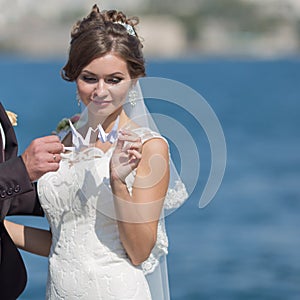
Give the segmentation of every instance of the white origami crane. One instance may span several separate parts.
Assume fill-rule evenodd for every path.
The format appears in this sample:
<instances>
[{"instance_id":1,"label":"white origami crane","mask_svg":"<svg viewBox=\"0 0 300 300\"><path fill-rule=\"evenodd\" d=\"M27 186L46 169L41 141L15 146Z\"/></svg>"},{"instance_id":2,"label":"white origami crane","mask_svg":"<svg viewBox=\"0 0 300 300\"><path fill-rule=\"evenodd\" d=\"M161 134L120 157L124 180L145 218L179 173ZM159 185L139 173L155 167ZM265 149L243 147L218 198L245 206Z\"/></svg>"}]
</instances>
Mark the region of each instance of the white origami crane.
<instances>
[{"instance_id":1,"label":"white origami crane","mask_svg":"<svg viewBox=\"0 0 300 300\"><path fill-rule=\"evenodd\" d=\"M69 122L72 134L72 142L75 148L75 150L78 150L82 148L82 147L86 147L90 145L90 139L92 131L94 132L97 130L93 130L90 126L85 137L85 138L77 131L70 120L69 121Z\"/></svg>"},{"instance_id":2,"label":"white origami crane","mask_svg":"<svg viewBox=\"0 0 300 300\"><path fill-rule=\"evenodd\" d=\"M99 140L103 143L107 142L107 141L113 144L117 139L118 135L118 134L119 116L118 116L112 129L109 133L105 133L105 132L103 129L101 124L98 125L99 132L98 135Z\"/></svg>"},{"instance_id":3,"label":"white origami crane","mask_svg":"<svg viewBox=\"0 0 300 300\"><path fill-rule=\"evenodd\" d=\"M64 147L65 150L70 150L70 151L74 150L77 151L81 149L83 147L87 147L90 145L91 133L96 131L99 130L98 136L99 140L103 143L107 142L113 143L117 140L118 134L119 116L118 116L112 129L109 133L105 133L103 129L101 124L98 125L96 129L89 127L88 131L85 137L85 138L77 131L71 121L69 119L69 122L72 134L72 142L74 146L75 147Z\"/></svg>"}]
</instances>

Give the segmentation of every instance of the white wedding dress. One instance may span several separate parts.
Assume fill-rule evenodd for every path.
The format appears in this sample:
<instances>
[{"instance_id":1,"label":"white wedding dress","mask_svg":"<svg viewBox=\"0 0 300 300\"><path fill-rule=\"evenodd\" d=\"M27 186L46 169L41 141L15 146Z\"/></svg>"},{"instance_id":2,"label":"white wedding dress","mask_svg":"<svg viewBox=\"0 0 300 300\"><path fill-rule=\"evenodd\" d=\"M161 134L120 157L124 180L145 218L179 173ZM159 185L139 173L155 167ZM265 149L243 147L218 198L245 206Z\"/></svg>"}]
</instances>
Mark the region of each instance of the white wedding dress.
<instances>
[{"instance_id":1,"label":"white wedding dress","mask_svg":"<svg viewBox=\"0 0 300 300\"><path fill-rule=\"evenodd\" d=\"M145 275L154 271L163 255L167 254L168 241L165 232L163 219L159 223L157 242L148 260L138 267L132 265L120 241L117 224L114 215L113 201L109 183L109 163L114 147L105 152L95 147L91 147L79 152L73 151L63 154L59 170L45 175L38 181L38 191L41 204L44 210L52 231L52 244L49 257L49 266L46 299L56 300L60 299L109 300L139 300L156 299L151 294ZM145 128L140 128L135 130L141 137L143 142L151 138L161 136ZM130 192L135 174L133 171L125 180Z\"/></svg>"}]
</instances>

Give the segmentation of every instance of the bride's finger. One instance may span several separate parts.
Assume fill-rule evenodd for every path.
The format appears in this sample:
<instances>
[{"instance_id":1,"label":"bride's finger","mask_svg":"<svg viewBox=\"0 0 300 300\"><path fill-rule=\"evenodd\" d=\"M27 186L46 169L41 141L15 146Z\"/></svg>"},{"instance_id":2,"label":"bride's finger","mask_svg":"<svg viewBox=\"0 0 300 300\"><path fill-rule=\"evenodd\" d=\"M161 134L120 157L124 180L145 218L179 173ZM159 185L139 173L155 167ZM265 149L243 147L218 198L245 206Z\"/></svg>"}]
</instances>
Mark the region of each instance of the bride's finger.
<instances>
[{"instance_id":1,"label":"bride's finger","mask_svg":"<svg viewBox=\"0 0 300 300\"><path fill-rule=\"evenodd\" d=\"M115 150L117 152L121 152L123 148L125 140L124 141L121 137L121 135L119 135L116 145Z\"/></svg>"},{"instance_id":2,"label":"bride's finger","mask_svg":"<svg viewBox=\"0 0 300 300\"><path fill-rule=\"evenodd\" d=\"M123 129L118 130L124 135L133 136L138 136L136 133L131 130L122 128Z\"/></svg>"},{"instance_id":3,"label":"bride's finger","mask_svg":"<svg viewBox=\"0 0 300 300\"><path fill-rule=\"evenodd\" d=\"M124 148L126 149L124 150L134 149L140 152L142 151L142 143L139 141L135 141L137 142L127 142L127 143Z\"/></svg>"},{"instance_id":4,"label":"bride's finger","mask_svg":"<svg viewBox=\"0 0 300 300\"><path fill-rule=\"evenodd\" d=\"M134 142L139 140L140 138L137 134L131 131L122 129L122 130L119 131L120 135L119 137L123 140Z\"/></svg>"},{"instance_id":5,"label":"bride's finger","mask_svg":"<svg viewBox=\"0 0 300 300\"><path fill-rule=\"evenodd\" d=\"M142 158L142 154L138 151L133 149L130 149L127 151L130 156L130 158L132 158L140 160Z\"/></svg>"}]
</instances>

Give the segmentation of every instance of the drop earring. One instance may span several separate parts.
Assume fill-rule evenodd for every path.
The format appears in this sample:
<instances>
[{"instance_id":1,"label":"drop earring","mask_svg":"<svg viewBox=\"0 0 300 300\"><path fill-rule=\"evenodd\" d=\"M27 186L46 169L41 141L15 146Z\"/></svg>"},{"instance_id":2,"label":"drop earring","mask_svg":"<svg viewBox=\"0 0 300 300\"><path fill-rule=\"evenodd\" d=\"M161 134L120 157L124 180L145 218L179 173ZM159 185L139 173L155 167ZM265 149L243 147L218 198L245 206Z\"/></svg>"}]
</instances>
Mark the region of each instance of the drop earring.
<instances>
[{"instance_id":1,"label":"drop earring","mask_svg":"<svg viewBox=\"0 0 300 300\"><path fill-rule=\"evenodd\" d=\"M130 90L128 94L129 103L130 103L133 108L136 104L137 96L137 92L134 90Z\"/></svg>"},{"instance_id":2,"label":"drop earring","mask_svg":"<svg viewBox=\"0 0 300 300\"><path fill-rule=\"evenodd\" d=\"M76 90L76 98L78 106L79 107L80 107L81 99L79 95L78 90Z\"/></svg>"}]
</instances>

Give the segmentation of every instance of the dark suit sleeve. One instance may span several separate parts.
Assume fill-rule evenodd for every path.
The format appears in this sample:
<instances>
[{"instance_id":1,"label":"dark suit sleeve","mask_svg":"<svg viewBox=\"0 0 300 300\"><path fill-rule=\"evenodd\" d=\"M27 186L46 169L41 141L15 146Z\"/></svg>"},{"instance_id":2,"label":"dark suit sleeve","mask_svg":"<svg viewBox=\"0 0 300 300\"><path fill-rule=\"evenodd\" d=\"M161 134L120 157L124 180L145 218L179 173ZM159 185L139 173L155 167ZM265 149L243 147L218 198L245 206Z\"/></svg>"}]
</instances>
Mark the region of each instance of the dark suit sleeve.
<instances>
[{"instance_id":1,"label":"dark suit sleeve","mask_svg":"<svg viewBox=\"0 0 300 300\"><path fill-rule=\"evenodd\" d=\"M0 163L0 206L1 210L7 205L6 202L8 201L10 202L9 209L6 215L15 215L19 214L26 215L26 214L43 216L43 212L40 206L37 195L36 189L36 185L31 182L24 163L20 155L19 157L14 157L4 162Z\"/></svg>"}]
</instances>

